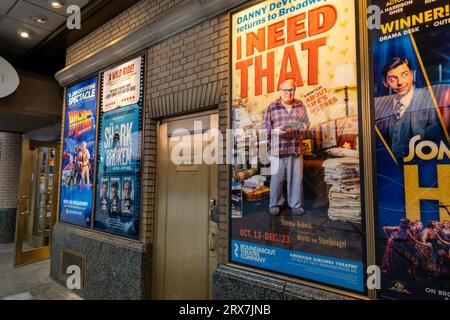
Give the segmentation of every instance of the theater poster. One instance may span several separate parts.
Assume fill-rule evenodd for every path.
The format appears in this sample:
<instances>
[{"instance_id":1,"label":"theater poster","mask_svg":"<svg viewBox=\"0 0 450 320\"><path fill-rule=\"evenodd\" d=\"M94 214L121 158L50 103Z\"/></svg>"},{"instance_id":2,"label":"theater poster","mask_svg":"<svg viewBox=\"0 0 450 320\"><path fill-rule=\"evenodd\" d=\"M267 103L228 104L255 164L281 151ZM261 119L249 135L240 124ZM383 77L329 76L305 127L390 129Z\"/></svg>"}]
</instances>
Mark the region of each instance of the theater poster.
<instances>
[{"instance_id":1,"label":"theater poster","mask_svg":"<svg viewBox=\"0 0 450 320\"><path fill-rule=\"evenodd\" d=\"M94 178L94 165L96 130L98 76L94 77L67 88L65 115L62 166L60 204L60 221L73 224L84 227L90 227L91 220Z\"/></svg>"},{"instance_id":2,"label":"theater poster","mask_svg":"<svg viewBox=\"0 0 450 320\"><path fill-rule=\"evenodd\" d=\"M125 89L117 91L117 95L113 95L115 100L120 99L124 104L116 104L114 108L105 107L105 103L109 105L111 96L103 92L99 142L99 155L97 161L97 183L96 208L94 228L101 231L135 239L139 239L140 220L140 177L141 173L140 166L142 139L142 91L143 85L142 56L108 71L103 74L103 90L112 77L123 77L128 71L135 70L139 75L128 76L121 81L121 87ZM131 93L124 88L136 88L136 92Z\"/></svg>"},{"instance_id":3,"label":"theater poster","mask_svg":"<svg viewBox=\"0 0 450 320\"><path fill-rule=\"evenodd\" d=\"M445 1L400 1L372 1L371 5L377 5L381 10L381 29L373 29L371 40L373 58L373 79L376 150L376 169L377 187L376 194L378 230L377 253L377 262L380 267L382 284L381 293L382 297L394 299L450 299L450 224L450 153L449 136L450 114L450 63L448 53L450 49L450 5Z\"/></svg>"},{"instance_id":4,"label":"theater poster","mask_svg":"<svg viewBox=\"0 0 450 320\"><path fill-rule=\"evenodd\" d=\"M127 105L139 103L141 91L142 61L142 57L137 58L129 61L107 71L103 74L102 95L102 110L107 111L122 107Z\"/></svg>"},{"instance_id":5,"label":"theater poster","mask_svg":"<svg viewBox=\"0 0 450 320\"><path fill-rule=\"evenodd\" d=\"M232 14L232 103L233 153L231 196L231 233L230 260L236 263L267 270L363 295L365 291L365 226L361 192L359 113L357 80L356 10L354 1L331 0L327 1L265 1Z\"/></svg>"}]
</instances>

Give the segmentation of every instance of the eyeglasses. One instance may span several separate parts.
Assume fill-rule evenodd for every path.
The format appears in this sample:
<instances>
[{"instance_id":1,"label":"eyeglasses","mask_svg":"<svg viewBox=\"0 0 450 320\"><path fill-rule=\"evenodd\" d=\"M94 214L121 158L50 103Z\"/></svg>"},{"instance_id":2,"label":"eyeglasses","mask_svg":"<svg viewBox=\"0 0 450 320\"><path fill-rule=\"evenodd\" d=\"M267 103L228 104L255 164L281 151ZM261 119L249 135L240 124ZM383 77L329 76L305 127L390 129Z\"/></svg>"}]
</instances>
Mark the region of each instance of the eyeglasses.
<instances>
[{"instance_id":1,"label":"eyeglasses","mask_svg":"<svg viewBox=\"0 0 450 320\"><path fill-rule=\"evenodd\" d=\"M291 93L295 92L295 89L279 89L284 93Z\"/></svg>"}]
</instances>

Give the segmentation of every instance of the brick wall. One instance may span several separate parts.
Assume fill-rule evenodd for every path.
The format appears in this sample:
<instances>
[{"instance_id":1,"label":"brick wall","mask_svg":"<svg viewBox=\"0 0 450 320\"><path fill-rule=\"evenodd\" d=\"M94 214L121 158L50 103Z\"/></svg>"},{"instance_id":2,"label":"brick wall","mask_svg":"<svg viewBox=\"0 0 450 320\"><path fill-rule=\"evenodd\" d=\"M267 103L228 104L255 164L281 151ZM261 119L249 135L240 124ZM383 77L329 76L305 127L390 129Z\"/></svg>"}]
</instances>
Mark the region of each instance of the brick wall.
<instances>
[{"instance_id":1,"label":"brick wall","mask_svg":"<svg viewBox=\"0 0 450 320\"><path fill-rule=\"evenodd\" d=\"M228 33L227 27L228 23L227 15L219 18L214 18L170 38L163 42L151 47L148 51L147 95L152 99L172 93L218 80L227 79Z\"/></svg>"},{"instance_id":2,"label":"brick wall","mask_svg":"<svg viewBox=\"0 0 450 320\"><path fill-rule=\"evenodd\" d=\"M21 160L21 147L22 139L21 135L17 134L0 132L0 209L9 209L16 208L18 200L19 176Z\"/></svg>"},{"instance_id":3,"label":"brick wall","mask_svg":"<svg viewBox=\"0 0 450 320\"><path fill-rule=\"evenodd\" d=\"M228 14L212 19L174 36L148 49L146 89L146 95L147 101L212 82L222 80L228 84L228 49L229 25ZM146 205L143 212L144 217L145 238L151 241L153 237L155 206L155 193L150 191L155 190L156 146L156 123L153 119L149 119L149 113L150 103L146 102L146 116L147 120L146 127L144 182L144 201ZM221 262L226 259L228 233L227 228L227 186L228 170L227 166L219 166L219 194L220 218L219 253ZM222 91L219 107L219 125L224 134L228 126L228 88Z\"/></svg>"},{"instance_id":4,"label":"brick wall","mask_svg":"<svg viewBox=\"0 0 450 320\"><path fill-rule=\"evenodd\" d=\"M81 60L88 55L104 47L111 42L142 26L144 23L151 20L157 16L183 1L184 0L142 0L127 10L123 12L85 37L80 40L67 49L66 62L67 66Z\"/></svg>"}]
</instances>

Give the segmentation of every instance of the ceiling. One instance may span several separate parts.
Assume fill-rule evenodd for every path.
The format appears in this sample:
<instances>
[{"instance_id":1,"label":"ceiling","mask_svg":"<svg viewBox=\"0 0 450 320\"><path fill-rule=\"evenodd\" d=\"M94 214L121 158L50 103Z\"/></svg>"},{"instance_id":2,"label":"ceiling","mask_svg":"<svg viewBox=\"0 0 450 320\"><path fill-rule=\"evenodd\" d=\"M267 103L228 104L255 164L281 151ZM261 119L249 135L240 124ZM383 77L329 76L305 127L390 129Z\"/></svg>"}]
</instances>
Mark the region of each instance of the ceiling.
<instances>
[{"instance_id":1,"label":"ceiling","mask_svg":"<svg viewBox=\"0 0 450 320\"><path fill-rule=\"evenodd\" d=\"M52 8L47 0L0 0L0 55L7 59L11 62L15 62L35 46L42 41L61 25L65 23L67 15L66 10L69 5L78 5L82 9L90 0L63 0L63 7L56 9ZM34 13L48 18L47 22L43 24L34 21L30 18ZM30 37L26 39L19 37L17 33L21 29L29 31Z\"/></svg>"},{"instance_id":2,"label":"ceiling","mask_svg":"<svg viewBox=\"0 0 450 320\"><path fill-rule=\"evenodd\" d=\"M0 131L23 133L60 122L63 91L54 78L54 74L65 67L66 49L71 45L133 5L141 0L62 0L65 6L60 9L54 9L50 7L47 0L0 0L0 55L6 59L18 70L21 81L17 90L9 96L0 99ZM81 17L81 30L69 30L66 26L66 7L72 4L82 6ZM33 14L39 14L49 18L45 24L38 24L29 17ZM30 34L30 38L24 39L19 37L16 29L26 29Z\"/></svg>"},{"instance_id":3,"label":"ceiling","mask_svg":"<svg viewBox=\"0 0 450 320\"><path fill-rule=\"evenodd\" d=\"M52 8L47 0L0 0L0 54L17 68L52 76L65 66L65 59L66 49L75 42L139 1L140 0L62 0L63 7L56 9ZM77 5L82 8L81 15L81 30L69 30L66 26L67 15L66 10L69 5ZM34 14L45 16L48 20L43 24L35 23L30 16ZM25 39L18 36L18 30L22 29L29 31L30 37Z\"/></svg>"}]
</instances>

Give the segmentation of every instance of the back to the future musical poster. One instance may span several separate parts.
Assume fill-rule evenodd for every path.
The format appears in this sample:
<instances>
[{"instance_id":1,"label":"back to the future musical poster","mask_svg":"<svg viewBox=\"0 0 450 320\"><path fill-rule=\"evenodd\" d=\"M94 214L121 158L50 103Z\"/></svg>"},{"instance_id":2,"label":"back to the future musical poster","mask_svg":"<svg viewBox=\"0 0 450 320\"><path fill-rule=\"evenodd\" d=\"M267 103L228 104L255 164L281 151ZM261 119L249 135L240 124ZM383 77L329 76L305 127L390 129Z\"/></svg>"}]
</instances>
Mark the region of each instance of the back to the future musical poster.
<instances>
[{"instance_id":1,"label":"back to the future musical poster","mask_svg":"<svg viewBox=\"0 0 450 320\"><path fill-rule=\"evenodd\" d=\"M97 114L97 101L98 77L96 76L68 88L67 89L64 134L64 139L61 182L60 209L60 221L84 227L90 227L91 223L93 178L94 166L96 124Z\"/></svg>"},{"instance_id":2,"label":"back to the future musical poster","mask_svg":"<svg viewBox=\"0 0 450 320\"><path fill-rule=\"evenodd\" d=\"M382 9L381 28L372 31L374 105L376 146L377 204L378 229L377 258L382 274L382 284L381 293L383 297L397 299L450 299L450 147L449 140L450 118L450 63L448 54L450 45L450 5L442 1L413 0L400 2L372 1L371 5L377 5Z\"/></svg>"}]
</instances>

